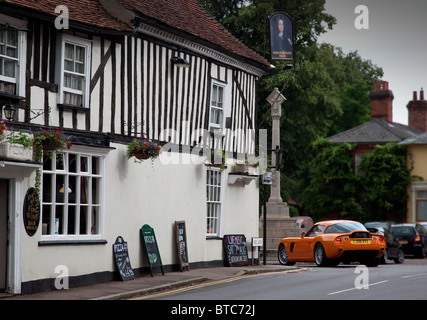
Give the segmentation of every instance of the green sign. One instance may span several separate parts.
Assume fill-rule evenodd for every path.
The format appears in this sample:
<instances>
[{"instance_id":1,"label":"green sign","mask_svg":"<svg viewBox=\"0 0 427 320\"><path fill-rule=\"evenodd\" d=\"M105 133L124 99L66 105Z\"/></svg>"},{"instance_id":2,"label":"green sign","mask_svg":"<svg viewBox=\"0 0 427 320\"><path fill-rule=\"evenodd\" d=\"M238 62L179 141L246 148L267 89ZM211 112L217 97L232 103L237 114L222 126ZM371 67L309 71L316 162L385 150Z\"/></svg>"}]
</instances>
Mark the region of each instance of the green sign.
<instances>
[{"instance_id":1,"label":"green sign","mask_svg":"<svg viewBox=\"0 0 427 320\"><path fill-rule=\"evenodd\" d=\"M153 267L160 267L163 275L164 275L164 271L159 250L158 247L155 234L153 228L146 224L140 229L141 233L141 237L145 251L147 260L149 265L151 276L153 276Z\"/></svg>"}]
</instances>

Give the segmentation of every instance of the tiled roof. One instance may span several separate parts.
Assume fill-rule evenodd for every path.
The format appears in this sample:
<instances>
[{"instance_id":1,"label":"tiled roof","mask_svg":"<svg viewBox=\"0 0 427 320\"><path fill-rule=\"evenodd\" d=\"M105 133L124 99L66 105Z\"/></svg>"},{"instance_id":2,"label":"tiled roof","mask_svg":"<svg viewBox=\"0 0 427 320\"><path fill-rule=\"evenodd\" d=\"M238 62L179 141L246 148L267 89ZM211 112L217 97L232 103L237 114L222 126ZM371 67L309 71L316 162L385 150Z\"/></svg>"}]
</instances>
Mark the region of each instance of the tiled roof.
<instances>
[{"instance_id":1,"label":"tiled roof","mask_svg":"<svg viewBox=\"0 0 427 320\"><path fill-rule=\"evenodd\" d=\"M335 135L328 138L328 140L334 143L376 143L399 142L405 139L418 137L422 132L418 130L402 124L396 123L392 123L379 119L372 120L361 125Z\"/></svg>"},{"instance_id":2,"label":"tiled roof","mask_svg":"<svg viewBox=\"0 0 427 320\"><path fill-rule=\"evenodd\" d=\"M427 145L427 132L425 132L415 137L408 138L400 142L399 144L403 144L420 145Z\"/></svg>"},{"instance_id":3,"label":"tiled roof","mask_svg":"<svg viewBox=\"0 0 427 320\"><path fill-rule=\"evenodd\" d=\"M246 46L223 27L214 19L198 4L196 0L109 0L119 2L127 9L136 12L147 24L146 18L153 23L163 26L178 30L184 35L189 35L196 41L198 41L217 50L221 50L244 58L266 70L270 69L270 64L268 61ZM87 24L95 27L116 30L120 31L131 30L131 26L128 26L114 18L100 3L99 0L0 0L0 6L7 4L22 7L44 13L55 17L59 15L54 12L57 5L65 5L69 10L69 16L71 21Z\"/></svg>"},{"instance_id":4,"label":"tiled roof","mask_svg":"<svg viewBox=\"0 0 427 320\"><path fill-rule=\"evenodd\" d=\"M0 6L7 4L11 5L15 5L47 14L57 18L58 14L55 13L55 8L60 5L67 6L70 20L73 21L98 27L122 31L127 30L131 30L129 27L113 18L101 5L98 0L0 0Z\"/></svg>"},{"instance_id":5,"label":"tiled roof","mask_svg":"<svg viewBox=\"0 0 427 320\"><path fill-rule=\"evenodd\" d=\"M119 0L125 7L142 15L156 20L160 22L209 42L213 44L249 59L257 62L265 66L270 67L270 63L251 49L246 46L223 27L213 18L198 4L196 0L145 0L141 1L131 0Z\"/></svg>"}]
</instances>

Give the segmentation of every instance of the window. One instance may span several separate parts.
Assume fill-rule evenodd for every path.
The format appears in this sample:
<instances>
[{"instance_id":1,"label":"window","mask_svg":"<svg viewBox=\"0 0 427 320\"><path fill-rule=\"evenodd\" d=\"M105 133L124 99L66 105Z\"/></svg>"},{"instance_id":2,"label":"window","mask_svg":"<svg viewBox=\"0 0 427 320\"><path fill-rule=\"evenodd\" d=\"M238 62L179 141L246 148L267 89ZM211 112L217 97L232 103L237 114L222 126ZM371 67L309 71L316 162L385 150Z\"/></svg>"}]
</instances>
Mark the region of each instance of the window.
<instances>
[{"instance_id":1,"label":"window","mask_svg":"<svg viewBox=\"0 0 427 320\"><path fill-rule=\"evenodd\" d=\"M12 95L23 95L24 91L23 87L25 69L22 62L25 61L24 51L25 53L23 31L18 30L26 27L25 23L16 19L0 14L0 35L0 91Z\"/></svg>"},{"instance_id":2,"label":"window","mask_svg":"<svg viewBox=\"0 0 427 320\"><path fill-rule=\"evenodd\" d=\"M328 233L346 233L354 231L358 231L360 230L367 231L366 229L361 223L357 222L345 222L341 223L338 223L328 226L324 232L325 234Z\"/></svg>"},{"instance_id":3,"label":"window","mask_svg":"<svg viewBox=\"0 0 427 320\"><path fill-rule=\"evenodd\" d=\"M427 221L427 191L423 190L420 190L416 191L416 221Z\"/></svg>"},{"instance_id":4,"label":"window","mask_svg":"<svg viewBox=\"0 0 427 320\"><path fill-rule=\"evenodd\" d=\"M220 236L220 227L223 205L223 191L222 174L220 170L216 168L211 168L207 170L206 196L207 202L207 236Z\"/></svg>"},{"instance_id":5,"label":"window","mask_svg":"<svg viewBox=\"0 0 427 320\"><path fill-rule=\"evenodd\" d=\"M81 107L89 107L89 76L90 54L91 43L89 41L65 35L64 34L62 43L61 70L61 86L60 99L62 104L67 105Z\"/></svg>"},{"instance_id":6,"label":"window","mask_svg":"<svg viewBox=\"0 0 427 320\"><path fill-rule=\"evenodd\" d=\"M104 158L100 155L95 155L67 152L55 153L52 159L44 155L43 174L42 201L42 240L87 240L102 239L103 230L102 226L103 196L103 174Z\"/></svg>"},{"instance_id":7,"label":"window","mask_svg":"<svg viewBox=\"0 0 427 320\"><path fill-rule=\"evenodd\" d=\"M360 165L363 160L364 156L365 158L366 153L356 153L355 156L355 174L359 176L362 175L363 175L363 173L360 169Z\"/></svg>"},{"instance_id":8,"label":"window","mask_svg":"<svg viewBox=\"0 0 427 320\"><path fill-rule=\"evenodd\" d=\"M214 79L212 83L211 94L210 111L209 130L224 130L225 119L224 115L225 107L225 93L226 89L225 84L217 81Z\"/></svg>"},{"instance_id":9,"label":"window","mask_svg":"<svg viewBox=\"0 0 427 320\"><path fill-rule=\"evenodd\" d=\"M325 227L324 225L314 225L305 235L305 237L313 237L318 236L322 232Z\"/></svg>"}]
</instances>

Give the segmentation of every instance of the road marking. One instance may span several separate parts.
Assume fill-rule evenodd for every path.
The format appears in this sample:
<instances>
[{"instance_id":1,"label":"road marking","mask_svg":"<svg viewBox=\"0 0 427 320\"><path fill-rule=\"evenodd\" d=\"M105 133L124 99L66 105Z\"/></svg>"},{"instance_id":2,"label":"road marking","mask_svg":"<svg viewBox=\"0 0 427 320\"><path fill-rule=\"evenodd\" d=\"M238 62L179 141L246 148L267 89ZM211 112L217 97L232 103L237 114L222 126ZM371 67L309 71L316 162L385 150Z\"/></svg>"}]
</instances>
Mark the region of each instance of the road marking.
<instances>
[{"instance_id":1,"label":"road marking","mask_svg":"<svg viewBox=\"0 0 427 320\"><path fill-rule=\"evenodd\" d=\"M298 271L306 271L311 268L299 268L299 269L284 271L276 271L268 272L262 273L264 272L253 274L247 274L238 276L231 278L214 281L200 284L182 288L163 292L155 294L149 294L142 296L129 299L130 300L140 300L149 299L175 294L184 292L200 288L214 285L219 284L235 281L242 279L262 276L274 274L287 273L295 273Z\"/></svg>"},{"instance_id":2,"label":"road marking","mask_svg":"<svg viewBox=\"0 0 427 320\"><path fill-rule=\"evenodd\" d=\"M355 288L351 288L338 291L327 294L329 295L333 295L341 293L350 291L355 290L360 290L361 288L357 289L359 288L353 287ZM382 281L370 284L365 287L369 287L383 283L385 283L389 281L390 280L386 280Z\"/></svg>"},{"instance_id":3,"label":"road marking","mask_svg":"<svg viewBox=\"0 0 427 320\"><path fill-rule=\"evenodd\" d=\"M422 276L427 275L427 273L422 273L418 274L412 275L403 276L402 279L412 278Z\"/></svg>"}]
</instances>

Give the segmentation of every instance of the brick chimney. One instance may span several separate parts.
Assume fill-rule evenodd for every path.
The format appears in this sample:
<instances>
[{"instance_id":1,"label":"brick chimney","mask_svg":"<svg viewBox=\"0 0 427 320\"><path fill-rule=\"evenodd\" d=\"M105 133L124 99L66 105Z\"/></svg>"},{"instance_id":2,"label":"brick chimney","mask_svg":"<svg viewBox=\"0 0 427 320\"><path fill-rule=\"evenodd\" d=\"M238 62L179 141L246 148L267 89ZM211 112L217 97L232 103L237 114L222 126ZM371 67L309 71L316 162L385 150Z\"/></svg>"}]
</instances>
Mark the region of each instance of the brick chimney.
<instances>
[{"instance_id":1,"label":"brick chimney","mask_svg":"<svg viewBox=\"0 0 427 320\"><path fill-rule=\"evenodd\" d=\"M418 100L416 91L413 92L413 100L407 104L408 114L408 123L409 127L414 128L420 130L424 132L427 131L427 102L424 98L424 91L421 87L420 95L420 99Z\"/></svg>"},{"instance_id":2,"label":"brick chimney","mask_svg":"<svg viewBox=\"0 0 427 320\"><path fill-rule=\"evenodd\" d=\"M389 83L386 81L376 81L374 84L374 90L370 93L371 105L371 116L372 120L377 119L382 119L389 122L393 122L392 107L392 102L394 98L393 92L389 88Z\"/></svg>"}]
</instances>

